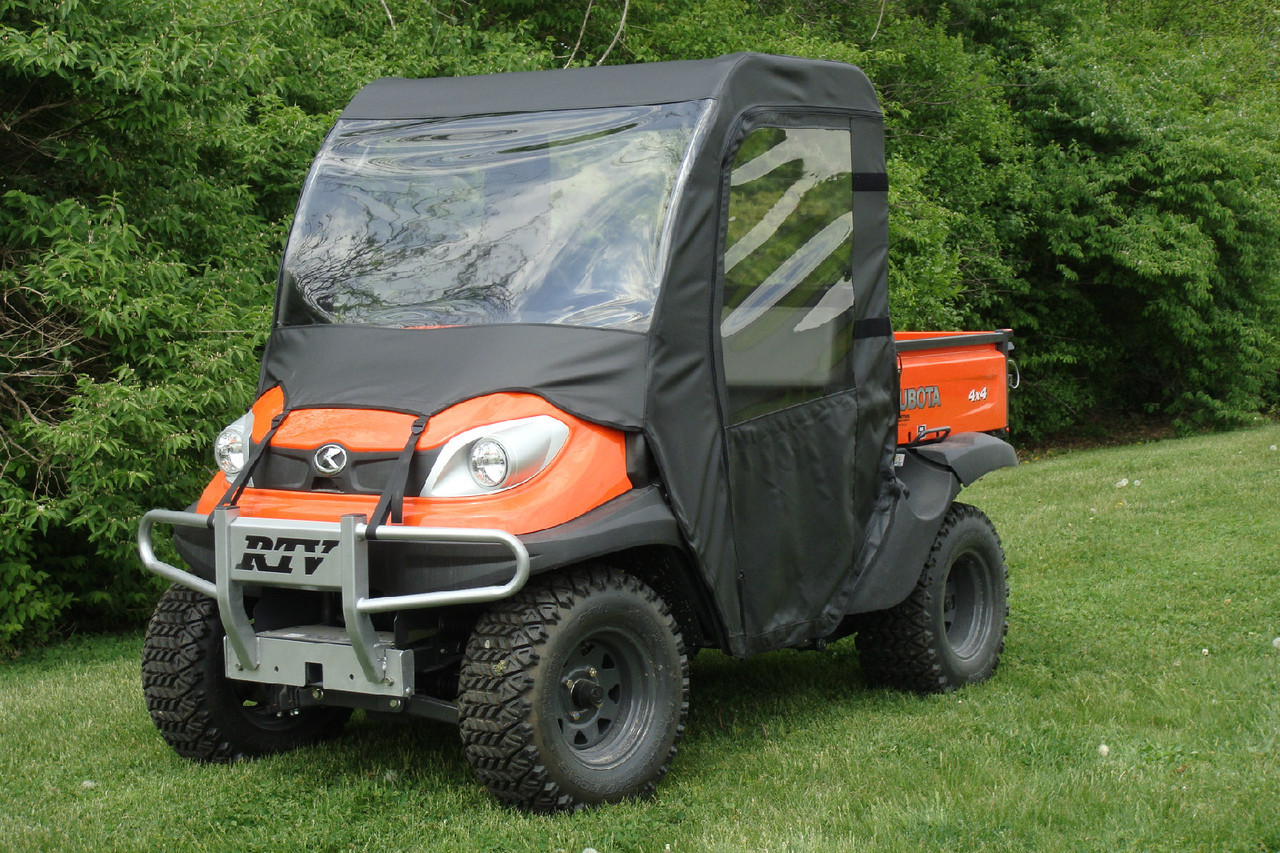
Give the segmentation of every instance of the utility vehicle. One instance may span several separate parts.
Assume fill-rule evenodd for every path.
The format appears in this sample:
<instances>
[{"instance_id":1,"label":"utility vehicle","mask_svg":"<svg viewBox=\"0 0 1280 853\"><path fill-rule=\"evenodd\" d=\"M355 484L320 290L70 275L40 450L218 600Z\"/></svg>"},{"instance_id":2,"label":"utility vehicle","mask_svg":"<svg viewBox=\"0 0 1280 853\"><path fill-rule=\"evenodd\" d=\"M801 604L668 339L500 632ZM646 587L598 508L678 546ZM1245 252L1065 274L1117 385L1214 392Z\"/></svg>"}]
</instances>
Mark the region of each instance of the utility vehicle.
<instances>
[{"instance_id":1,"label":"utility vehicle","mask_svg":"<svg viewBox=\"0 0 1280 853\"><path fill-rule=\"evenodd\" d=\"M780 648L815 648L853 632L868 682L938 692L987 678L998 664L1006 626L1006 567L997 535L980 511L953 501L963 485L1017 458L998 434L1006 428L1008 332L893 334L886 295L887 193L881 112L868 79L850 64L739 53L711 60L448 79L381 79L359 90L328 135L305 182L280 269L274 319L253 407L216 438L217 473L191 509L147 512L137 535L144 565L175 583L161 598L145 638L142 685L154 724L182 756L221 762L303 746L336 733L353 709L454 721L479 779L501 800L538 811L647 795L668 769L685 725L690 654L710 647L741 658ZM171 526L183 569L157 557L154 527Z\"/></svg>"}]
</instances>

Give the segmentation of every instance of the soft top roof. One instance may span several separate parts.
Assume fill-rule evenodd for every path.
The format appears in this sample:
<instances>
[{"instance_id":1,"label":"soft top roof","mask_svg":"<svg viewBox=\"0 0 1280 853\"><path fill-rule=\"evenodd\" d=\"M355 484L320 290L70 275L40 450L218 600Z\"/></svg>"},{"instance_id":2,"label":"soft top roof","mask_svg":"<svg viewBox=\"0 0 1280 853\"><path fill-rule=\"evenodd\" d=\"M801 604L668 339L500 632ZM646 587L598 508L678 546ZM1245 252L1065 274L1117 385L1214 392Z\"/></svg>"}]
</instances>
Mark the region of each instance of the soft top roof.
<instances>
[{"instance_id":1,"label":"soft top roof","mask_svg":"<svg viewBox=\"0 0 1280 853\"><path fill-rule=\"evenodd\" d=\"M862 111L881 115L871 82L857 67L843 63L755 53L737 53L713 59L429 79L382 78L363 86L340 116L344 119L420 119L618 106L631 106L711 99L721 101L726 112L734 113L753 106L797 106L820 110Z\"/></svg>"}]
</instances>

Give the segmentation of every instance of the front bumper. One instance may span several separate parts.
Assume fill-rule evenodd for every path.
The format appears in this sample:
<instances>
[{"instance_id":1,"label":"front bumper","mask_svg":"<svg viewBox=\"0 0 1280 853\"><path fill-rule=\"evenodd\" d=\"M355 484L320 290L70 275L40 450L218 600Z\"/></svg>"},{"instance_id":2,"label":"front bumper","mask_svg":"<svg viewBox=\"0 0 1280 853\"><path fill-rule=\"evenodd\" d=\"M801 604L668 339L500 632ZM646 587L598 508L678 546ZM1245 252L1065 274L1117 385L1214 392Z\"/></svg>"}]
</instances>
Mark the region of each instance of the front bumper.
<instances>
[{"instance_id":1,"label":"front bumper","mask_svg":"<svg viewBox=\"0 0 1280 853\"><path fill-rule=\"evenodd\" d=\"M410 697L414 691L413 651L395 648L389 633L375 631L371 617L378 613L494 601L514 595L529 578L530 560L526 546L512 534L499 530L381 525L371 532L363 515L345 515L337 523L264 518L242 518L237 507L223 507L207 514L153 509L142 517L138 533L139 552L145 567L156 574L216 599L224 628L226 675L235 680L383 697ZM475 544L508 549L512 558L510 579L500 584L371 598L369 580L369 541L374 538L380 542ZM256 633L244 606L245 588L267 586L340 593L345 628L315 625ZM213 530L214 582L160 560L153 549L152 532L156 525Z\"/></svg>"}]
</instances>

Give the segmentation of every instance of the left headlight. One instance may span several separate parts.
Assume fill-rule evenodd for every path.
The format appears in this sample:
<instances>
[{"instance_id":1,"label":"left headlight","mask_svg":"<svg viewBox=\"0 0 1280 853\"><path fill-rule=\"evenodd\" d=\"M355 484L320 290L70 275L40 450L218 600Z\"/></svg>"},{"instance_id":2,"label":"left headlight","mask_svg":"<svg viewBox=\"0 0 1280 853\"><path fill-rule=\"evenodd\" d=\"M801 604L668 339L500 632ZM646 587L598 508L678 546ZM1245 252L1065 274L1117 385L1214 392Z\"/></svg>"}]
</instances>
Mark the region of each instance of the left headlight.
<instances>
[{"instance_id":1,"label":"left headlight","mask_svg":"<svg viewBox=\"0 0 1280 853\"><path fill-rule=\"evenodd\" d=\"M214 442L214 458L219 468L228 475L234 476L243 469L250 445L253 422L253 417L251 411L225 427Z\"/></svg>"},{"instance_id":2,"label":"left headlight","mask_svg":"<svg viewBox=\"0 0 1280 853\"><path fill-rule=\"evenodd\" d=\"M552 461L568 439L569 427L552 416L541 415L533 417L497 423L466 431L445 443L420 492L423 497L459 497L483 495L515 487L529 480L541 471Z\"/></svg>"}]
</instances>

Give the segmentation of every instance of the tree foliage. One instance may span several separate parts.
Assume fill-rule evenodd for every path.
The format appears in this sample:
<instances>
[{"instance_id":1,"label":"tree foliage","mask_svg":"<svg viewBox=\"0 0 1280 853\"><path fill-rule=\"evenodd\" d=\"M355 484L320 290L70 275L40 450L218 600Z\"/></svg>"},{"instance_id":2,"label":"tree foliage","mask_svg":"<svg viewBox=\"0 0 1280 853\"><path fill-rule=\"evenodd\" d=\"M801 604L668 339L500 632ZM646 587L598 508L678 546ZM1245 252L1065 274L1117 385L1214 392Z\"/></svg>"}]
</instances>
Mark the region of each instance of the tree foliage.
<instances>
[{"instance_id":1,"label":"tree foliage","mask_svg":"<svg viewBox=\"0 0 1280 853\"><path fill-rule=\"evenodd\" d=\"M885 109L892 210L890 277L898 327L1013 326L1025 382L1014 400L1017 431L1026 437L1079 426L1099 414L1153 413L1192 425L1229 424L1280 403L1280 105L1280 16L1262 1L1192 3L1181 0L954 0L947 4L873 0L521 0L274 4L261 0L0 0L0 645L31 642L70 625L101 626L145 615L157 588L135 564L131 534L144 508L188 504L207 478L209 439L250 401L284 232L310 158L339 109L359 86L378 75L427 76L704 57L743 49L857 62L877 83Z\"/></svg>"},{"instance_id":2,"label":"tree foliage","mask_svg":"<svg viewBox=\"0 0 1280 853\"><path fill-rule=\"evenodd\" d=\"M308 162L335 114L360 84L377 75L469 74L546 66L551 55L520 26L485 31L464 15L406 6L393 23L377 4L363 8L247 2L130 3L116 0L0 1L0 256L0 436L0 643L38 640L62 624L103 625L145 615L157 587L138 569L131 541L137 518L149 506L184 506L198 493L208 475L209 438L250 401L284 230Z\"/></svg>"},{"instance_id":3,"label":"tree foliage","mask_svg":"<svg viewBox=\"0 0 1280 853\"><path fill-rule=\"evenodd\" d=\"M1280 170L1280 153L1272 139L1280 109L1280 77L1273 59L1280 18L1261 4L1150 2L1032 6L1042 17L1028 21L1024 4L978 0L939 16L942 23L968 34L974 49L1000 58L1010 104L1035 153L1025 164L1036 183L1013 207L1029 225L1020 237L1008 233L1006 248L1020 263L1019 275L975 299L983 317L1015 326L1027 352L1022 364L1029 384L1014 400L1022 422L1039 433L1078 425L1096 411L1154 413L1190 426L1228 425L1275 406L1280 395Z\"/></svg>"}]
</instances>

